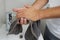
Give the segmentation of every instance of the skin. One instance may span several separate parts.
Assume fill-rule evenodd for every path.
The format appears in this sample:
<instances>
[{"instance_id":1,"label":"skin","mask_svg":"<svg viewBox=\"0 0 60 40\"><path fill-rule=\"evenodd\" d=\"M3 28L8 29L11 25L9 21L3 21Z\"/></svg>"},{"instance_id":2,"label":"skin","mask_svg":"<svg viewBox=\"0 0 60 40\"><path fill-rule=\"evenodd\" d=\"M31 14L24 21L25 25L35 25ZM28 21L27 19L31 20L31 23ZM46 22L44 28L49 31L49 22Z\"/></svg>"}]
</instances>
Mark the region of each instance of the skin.
<instances>
[{"instance_id":1,"label":"skin","mask_svg":"<svg viewBox=\"0 0 60 40\"><path fill-rule=\"evenodd\" d=\"M29 20L36 21L41 19L60 18L60 6L54 7L53 8L48 8L48 9L40 9L49 2L47 0L41 0L41 1L40 0L36 0L36 2L32 6L29 7L27 6L27 7L26 6L24 8L20 9L19 10L16 8L16 9L14 9L14 12L16 12L17 13L17 17L19 19L19 18L23 18L23 17ZM41 1L42 1L42 2ZM44 2L43 2L44 1ZM40 3L41 2L41 3Z\"/></svg>"},{"instance_id":2,"label":"skin","mask_svg":"<svg viewBox=\"0 0 60 40\"><path fill-rule=\"evenodd\" d=\"M24 4L24 8L14 8L13 11L19 13L19 14L17 14L17 19L18 17L18 15L22 12L26 9L29 9L33 7L34 9L38 10L45 6L48 2L48 0L37 0L31 5L33 6L25 5ZM22 18L20 19L20 21L21 19L20 24L27 24L27 19L25 18L20 17Z\"/></svg>"}]
</instances>

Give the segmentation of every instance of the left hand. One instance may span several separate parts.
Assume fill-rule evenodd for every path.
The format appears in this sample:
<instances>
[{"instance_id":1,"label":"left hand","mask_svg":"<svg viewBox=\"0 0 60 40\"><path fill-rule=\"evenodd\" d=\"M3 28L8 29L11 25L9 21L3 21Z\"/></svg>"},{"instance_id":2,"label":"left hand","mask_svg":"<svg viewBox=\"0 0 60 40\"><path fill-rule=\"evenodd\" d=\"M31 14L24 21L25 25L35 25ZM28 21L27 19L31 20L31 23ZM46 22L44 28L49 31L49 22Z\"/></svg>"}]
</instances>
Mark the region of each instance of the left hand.
<instances>
[{"instance_id":1,"label":"left hand","mask_svg":"<svg viewBox=\"0 0 60 40\"><path fill-rule=\"evenodd\" d=\"M17 11L17 18L25 18L29 20L35 21L39 20L41 16L39 16L43 13L38 12L40 11L32 7L28 8L25 8L23 11L19 10L21 11ZM16 11L15 10L15 12L16 12Z\"/></svg>"}]
</instances>

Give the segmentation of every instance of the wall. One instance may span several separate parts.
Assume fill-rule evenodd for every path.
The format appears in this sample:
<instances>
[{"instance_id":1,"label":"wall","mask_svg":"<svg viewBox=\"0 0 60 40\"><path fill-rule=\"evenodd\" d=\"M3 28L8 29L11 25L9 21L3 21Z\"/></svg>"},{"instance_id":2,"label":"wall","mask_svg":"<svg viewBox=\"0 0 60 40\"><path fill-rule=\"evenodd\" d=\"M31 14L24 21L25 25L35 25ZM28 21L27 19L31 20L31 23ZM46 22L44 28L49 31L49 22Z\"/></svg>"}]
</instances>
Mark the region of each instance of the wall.
<instances>
[{"instance_id":1,"label":"wall","mask_svg":"<svg viewBox=\"0 0 60 40\"><path fill-rule=\"evenodd\" d=\"M6 0L6 11L12 11L13 8L18 8L23 7L24 4L29 4L29 5L33 3L35 1L33 0Z\"/></svg>"},{"instance_id":2,"label":"wall","mask_svg":"<svg viewBox=\"0 0 60 40\"><path fill-rule=\"evenodd\" d=\"M4 5L4 0L0 0L0 26L1 26L5 19L5 16L4 11L5 13L4 8L5 10Z\"/></svg>"}]
</instances>

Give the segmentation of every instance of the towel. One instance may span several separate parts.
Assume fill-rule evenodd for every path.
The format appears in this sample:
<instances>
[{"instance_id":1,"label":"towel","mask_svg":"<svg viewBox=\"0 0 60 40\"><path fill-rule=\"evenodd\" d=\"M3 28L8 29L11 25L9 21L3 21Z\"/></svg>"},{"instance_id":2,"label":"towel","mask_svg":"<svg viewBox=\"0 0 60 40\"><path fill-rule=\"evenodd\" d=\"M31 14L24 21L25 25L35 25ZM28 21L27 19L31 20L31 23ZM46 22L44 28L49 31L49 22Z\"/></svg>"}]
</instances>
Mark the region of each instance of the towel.
<instances>
[{"instance_id":1,"label":"towel","mask_svg":"<svg viewBox=\"0 0 60 40\"><path fill-rule=\"evenodd\" d=\"M29 25L29 26L25 34L25 36L26 40L38 40L39 37L41 32L40 29L40 20L37 21L33 22Z\"/></svg>"},{"instance_id":2,"label":"towel","mask_svg":"<svg viewBox=\"0 0 60 40\"><path fill-rule=\"evenodd\" d=\"M40 20L30 23L28 28L25 34L25 39L28 40L38 40L39 37L41 32L40 29ZM9 31L8 35L9 34L15 34L16 35L22 32L23 30L22 25L21 24L17 24L17 20L15 20L11 25Z\"/></svg>"}]
</instances>

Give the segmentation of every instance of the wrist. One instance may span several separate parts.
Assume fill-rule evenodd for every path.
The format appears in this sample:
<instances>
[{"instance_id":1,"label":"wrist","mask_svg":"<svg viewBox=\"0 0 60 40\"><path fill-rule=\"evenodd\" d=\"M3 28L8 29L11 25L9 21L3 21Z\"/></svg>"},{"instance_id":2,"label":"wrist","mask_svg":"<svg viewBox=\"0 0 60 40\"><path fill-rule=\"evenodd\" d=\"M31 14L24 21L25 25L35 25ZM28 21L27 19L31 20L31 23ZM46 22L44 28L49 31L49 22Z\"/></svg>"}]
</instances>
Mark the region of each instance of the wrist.
<instances>
[{"instance_id":1,"label":"wrist","mask_svg":"<svg viewBox=\"0 0 60 40\"><path fill-rule=\"evenodd\" d=\"M43 10L39 10L39 16L38 14L39 18L40 19L44 19L48 16L46 16L46 12Z\"/></svg>"},{"instance_id":2,"label":"wrist","mask_svg":"<svg viewBox=\"0 0 60 40\"><path fill-rule=\"evenodd\" d=\"M42 19L46 19L50 17L50 15L48 11L46 10L40 10L39 13L39 18Z\"/></svg>"}]
</instances>

